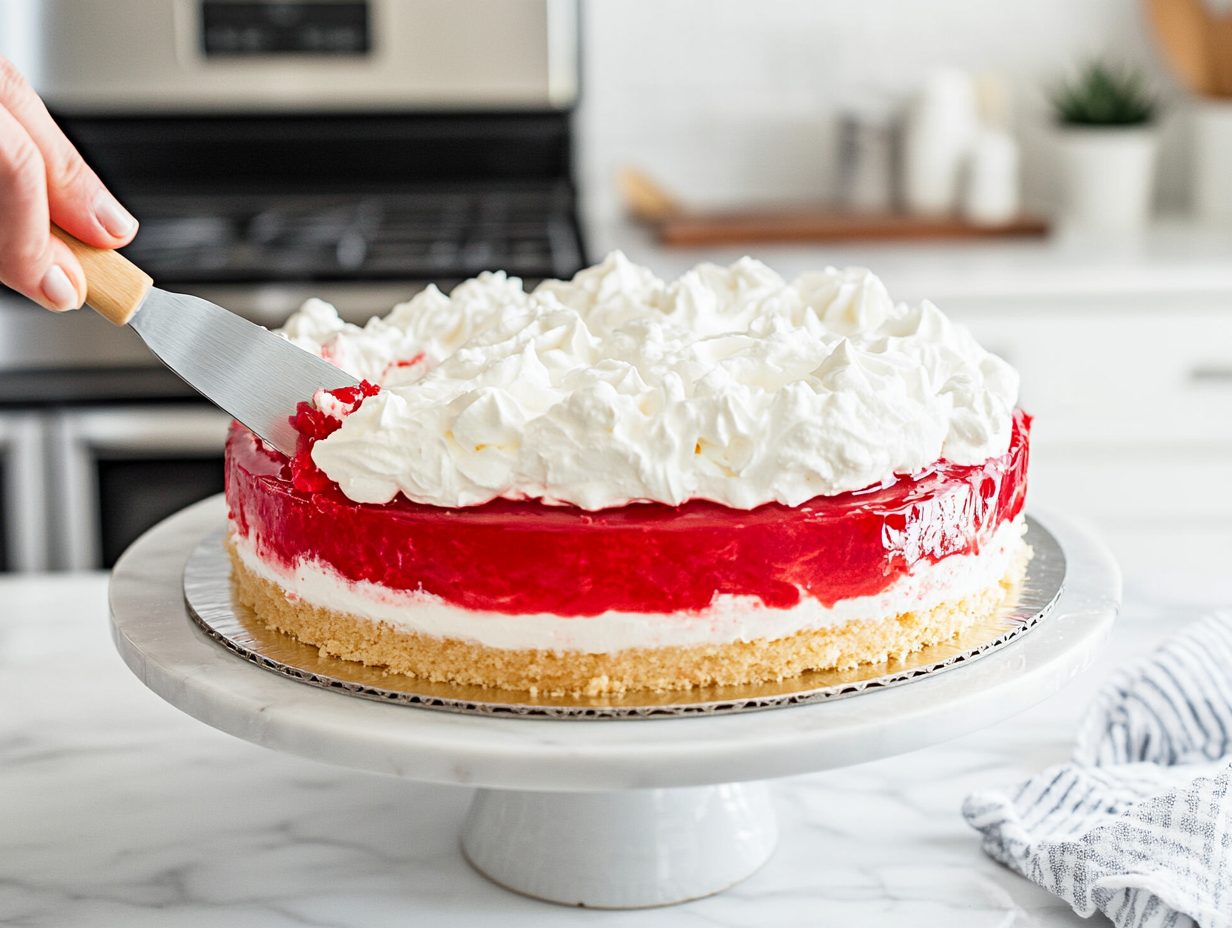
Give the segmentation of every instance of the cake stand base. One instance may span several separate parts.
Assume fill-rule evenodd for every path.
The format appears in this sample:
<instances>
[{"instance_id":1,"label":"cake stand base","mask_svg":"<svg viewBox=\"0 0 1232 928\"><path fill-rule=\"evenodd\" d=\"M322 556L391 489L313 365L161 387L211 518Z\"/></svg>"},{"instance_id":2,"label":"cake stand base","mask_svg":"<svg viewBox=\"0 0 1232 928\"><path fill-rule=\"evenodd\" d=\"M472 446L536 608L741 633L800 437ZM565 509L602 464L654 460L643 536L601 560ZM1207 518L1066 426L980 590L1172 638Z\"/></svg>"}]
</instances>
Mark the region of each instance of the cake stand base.
<instances>
[{"instance_id":1,"label":"cake stand base","mask_svg":"<svg viewBox=\"0 0 1232 928\"><path fill-rule=\"evenodd\" d=\"M572 793L482 789L476 793L462 829L462 846L465 856L478 871L501 886L529 896L567 905L611 909L640 908L675 904L720 892L756 872L771 857L779 828L765 783L738 783L691 788Z\"/></svg>"},{"instance_id":2,"label":"cake stand base","mask_svg":"<svg viewBox=\"0 0 1232 928\"><path fill-rule=\"evenodd\" d=\"M817 704L733 714L617 721L515 717L428 711L310 686L251 663L222 647L190 618L184 598L184 569L198 543L225 522L226 505L214 497L169 518L137 541L115 566L110 595L114 639L120 654L139 679L166 700L207 724L262 746L315 760L407 778L480 788L464 827L463 849L474 865L497 883L525 894L570 905L625 907L666 905L717 892L752 874L772 853L777 829L763 780L856 764L917 750L1000 722L1055 693L1098 654L1114 624L1120 593L1119 571L1105 548L1088 531L1052 514L1040 520L1065 552L1065 585L1052 610L1029 632L977 659L902 685Z\"/></svg>"}]
</instances>

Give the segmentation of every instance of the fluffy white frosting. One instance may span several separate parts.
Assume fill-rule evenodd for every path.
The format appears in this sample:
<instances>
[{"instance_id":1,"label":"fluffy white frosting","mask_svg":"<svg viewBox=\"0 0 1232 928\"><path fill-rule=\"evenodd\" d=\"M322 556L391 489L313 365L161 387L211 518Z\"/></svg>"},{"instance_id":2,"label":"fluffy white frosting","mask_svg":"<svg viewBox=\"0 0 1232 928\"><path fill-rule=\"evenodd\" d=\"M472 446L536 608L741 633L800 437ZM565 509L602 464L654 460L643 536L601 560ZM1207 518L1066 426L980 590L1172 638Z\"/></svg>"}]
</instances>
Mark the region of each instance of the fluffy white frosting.
<instances>
[{"instance_id":1,"label":"fluffy white frosting","mask_svg":"<svg viewBox=\"0 0 1232 928\"><path fill-rule=\"evenodd\" d=\"M927 301L913 307L893 303L880 279L861 267L805 273L789 284L762 263L746 257L726 268L704 263L668 284L617 252L568 281L545 281L528 295L518 279L490 272L460 285L447 297L433 286L362 328L343 323L330 305L312 299L281 330L296 344L383 388L313 448L313 460L355 502L385 503L400 491L413 501L445 507L476 505L498 497L573 504L590 511L641 500L676 504L695 497L749 509L773 500L788 505L873 485L944 459L963 464L979 463L1008 449L1018 374Z\"/></svg>"}]
</instances>

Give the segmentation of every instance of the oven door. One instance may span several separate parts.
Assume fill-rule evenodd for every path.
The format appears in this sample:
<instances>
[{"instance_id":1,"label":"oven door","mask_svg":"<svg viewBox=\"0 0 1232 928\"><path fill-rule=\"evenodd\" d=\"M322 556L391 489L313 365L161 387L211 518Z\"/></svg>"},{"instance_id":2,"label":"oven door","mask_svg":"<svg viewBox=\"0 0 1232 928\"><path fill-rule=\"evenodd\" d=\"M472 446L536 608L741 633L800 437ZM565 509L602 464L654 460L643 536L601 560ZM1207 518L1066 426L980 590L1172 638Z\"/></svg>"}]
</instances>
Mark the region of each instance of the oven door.
<instances>
[{"instance_id":1,"label":"oven door","mask_svg":"<svg viewBox=\"0 0 1232 928\"><path fill-rule=\"evenodd\" d=\"M0 571L25 572L46 570L49 565L47 520L48 516L44 417L35 412L7 412L0 415L0 522Z\"/></svg>"},{"instance_id":2,"label":"oven door","mask_svg":"<svg viewBox=\"0 0 1232 928\"><path fill-rule=\"evenodd\" d=\"M57 412L50 422L54 480L51 501L56 537L53 567L73 570L109 568L138 535L181 508L223 490L223 453L230 417L210 405L185 405L104 407Z\"/></svg>"}]
</instances>

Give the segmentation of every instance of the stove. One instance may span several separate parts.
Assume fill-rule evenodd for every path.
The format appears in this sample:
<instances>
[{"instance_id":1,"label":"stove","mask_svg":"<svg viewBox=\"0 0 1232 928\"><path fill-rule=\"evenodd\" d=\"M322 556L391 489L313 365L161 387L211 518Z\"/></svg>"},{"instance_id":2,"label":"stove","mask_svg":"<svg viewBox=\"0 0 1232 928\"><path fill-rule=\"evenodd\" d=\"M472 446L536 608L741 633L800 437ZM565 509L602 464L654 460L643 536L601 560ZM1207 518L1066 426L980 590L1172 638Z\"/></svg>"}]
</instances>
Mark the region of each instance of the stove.
<instances>
[{"instance_id":1,"label":"stove","mask_svg":"<svg viewBox=\"0 0 1232 928\"><path fill-rule=\"evenodd\" d=\"M571 277L584 263L571 171L570 113L563 113L183 115L138 118L61 115L60 124L104 180L141 222L139 235L123 252L162 285L191 291L202 286L322 282L358 284L399 281L448 285L482 272L500 270L533 283L546 277Z\"/></svg>"},{"instance_id":2,"label":"stove","mask_svg":"<svg viewBox=\"0 0 1232 928\"><path fill-rule=\"evenodd\" d=\"M319 0L264 2L239 0L44 0L44 84L40 89L66 134L142 225L125 253L165 288L200 295L268 326L278 325L309 296L334 302L343 318L361 324L433 283L445 290L484 271L505 271L532 286L544 277L570 277L586 263L573 182L571 118L577 94L577 12L575 0ZM131 539L159 518L220 487L222 438L229 421L163 368L131 331L115 328L88 310L57 316L0 291L0 562L0 569L107 567Z\"/></svg>"}]
</instances>

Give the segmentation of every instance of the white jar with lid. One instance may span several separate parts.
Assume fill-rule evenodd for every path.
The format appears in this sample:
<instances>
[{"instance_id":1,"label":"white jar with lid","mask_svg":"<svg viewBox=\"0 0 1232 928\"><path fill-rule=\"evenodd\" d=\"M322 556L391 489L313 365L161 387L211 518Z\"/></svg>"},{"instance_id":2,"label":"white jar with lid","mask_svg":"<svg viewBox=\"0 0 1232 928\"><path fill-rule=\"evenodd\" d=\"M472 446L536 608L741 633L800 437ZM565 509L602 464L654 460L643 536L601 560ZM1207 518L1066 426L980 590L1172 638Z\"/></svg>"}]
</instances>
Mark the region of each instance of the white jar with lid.
<instances>
[{"instance_id":1,"label":"white jar with lid","mask_svg":"<svg viewBox=\"0 0 1232 928\"><path fill-rule=\"evenodd\" d=\"M910 212L928 215L952 214L958 205L960 178L964 163L979 128L975 85L970 75L957 68L936 69L925 80L921 94L909 110L905 132L903 186L904 199Z\"/></svg>"}]
</instances>

